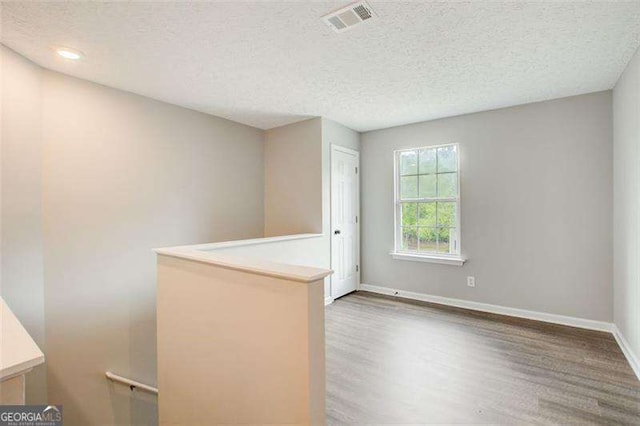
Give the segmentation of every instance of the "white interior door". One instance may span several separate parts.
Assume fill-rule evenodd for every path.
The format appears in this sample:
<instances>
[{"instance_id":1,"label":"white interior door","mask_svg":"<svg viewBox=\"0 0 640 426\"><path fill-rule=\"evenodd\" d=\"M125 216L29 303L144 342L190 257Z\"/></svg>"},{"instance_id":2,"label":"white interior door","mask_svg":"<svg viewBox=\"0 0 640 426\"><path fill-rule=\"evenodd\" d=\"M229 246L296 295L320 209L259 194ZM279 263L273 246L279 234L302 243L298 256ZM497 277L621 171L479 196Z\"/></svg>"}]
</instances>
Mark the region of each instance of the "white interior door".
<instances>
[{"instance_id":1,"label":"white interior door","mask_svg":"<svg viewBox=\"0 0 640 426\"><path fill-rule=\"evenodd\" d=\"M358 176L359 162L359 153L333 144L331 156L331 266L334 272L331 278L331 295L334 299L356 290L359 283L359 182Z\"/></svg>"}]
</instances>

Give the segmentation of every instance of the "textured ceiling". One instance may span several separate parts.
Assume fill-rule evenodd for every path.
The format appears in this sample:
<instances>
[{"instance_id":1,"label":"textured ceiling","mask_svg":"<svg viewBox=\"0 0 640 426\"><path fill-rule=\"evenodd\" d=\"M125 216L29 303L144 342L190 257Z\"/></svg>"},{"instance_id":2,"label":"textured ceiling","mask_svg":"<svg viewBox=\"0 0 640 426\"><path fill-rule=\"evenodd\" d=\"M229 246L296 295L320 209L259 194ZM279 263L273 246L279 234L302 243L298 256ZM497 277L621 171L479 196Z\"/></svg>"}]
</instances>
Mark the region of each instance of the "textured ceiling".
<instances>
[{"instance_id":1,"label":"textured ceiling","mask_svg":"<svg viewBox=\"0 0 640 426\"><path fill-rule=\"evenodd\" d=\"M322 23L319 17L350 2L143 2L139 3L57 2L2 2L1 42L46 68L266 129L314 116L324 116L362 131L612 88L640 41L640 0L628 2L369 2L381 18L338 35ZM71 46L84 52L87 58L76 64L54 56L51 45Z\"/></svg>"}]
</instances>

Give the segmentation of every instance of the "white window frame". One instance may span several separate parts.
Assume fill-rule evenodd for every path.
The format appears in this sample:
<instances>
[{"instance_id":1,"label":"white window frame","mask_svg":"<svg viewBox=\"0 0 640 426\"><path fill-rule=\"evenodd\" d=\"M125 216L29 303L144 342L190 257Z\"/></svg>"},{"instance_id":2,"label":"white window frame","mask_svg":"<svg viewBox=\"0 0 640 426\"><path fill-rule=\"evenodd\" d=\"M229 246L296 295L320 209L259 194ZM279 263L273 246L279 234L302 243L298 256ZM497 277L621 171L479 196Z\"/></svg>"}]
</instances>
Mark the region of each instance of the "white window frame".
<instances>
[{"instance_id":1,"label":"white window frame","mask_svg":"<svg viewBox=\"0 0 640 426\"><path fill-rule=\"evenodd\" d=\"M394 250L390 253L393 258L399 260L406 260L462 266L466 260L461 255L462 240L461 219L460 172L460 159L461 155L459 143L448 143L446 144L432 145L403 149L394 151L394 156L393 160L394 168ZM411 202L456 202L457 254L437 253L424 253L402 250L401 217L401 204L408 201L400 199L400 155L405 152L418 151L422 149L436 149L441 147L455 145L457 154L457 197L444 198L436 197L411 199Z\"/></svg>"}]
</instances>

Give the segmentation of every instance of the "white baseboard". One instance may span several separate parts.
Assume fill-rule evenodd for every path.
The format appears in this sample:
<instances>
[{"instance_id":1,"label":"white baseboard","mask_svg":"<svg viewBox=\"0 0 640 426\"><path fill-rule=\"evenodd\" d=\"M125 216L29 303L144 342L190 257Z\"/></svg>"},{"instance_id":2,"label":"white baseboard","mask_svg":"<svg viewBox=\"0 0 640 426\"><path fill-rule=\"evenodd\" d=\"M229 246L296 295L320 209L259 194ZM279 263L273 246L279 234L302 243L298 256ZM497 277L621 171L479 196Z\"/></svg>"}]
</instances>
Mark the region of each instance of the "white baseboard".
<instances>
[{"instance_id":1,"label":"white baseboard","mask_svg":"<svg viewBox=\"0 0 640 426\"><path fill-rule=\"evenodd\" d=\"M612 333L615 339L618 344L634 372L640 381L640 358L635 355L628 342L624 336L620 331L614 323Z\"/></svg>"},{"instance_id":2,"label":"white baseboard","mask_svg":"<svg viewBox=\"0 0 640 426\"><path fill-rule=\"evenodd\" d=\"M510 316L564 325L586 329L609 332L613 332L615 326L611 323L580 318L547 313L527 310L465 300L432 295L407 291L385 287L366 284L361 283L359 288L364 291L422 301L479 311Z\"/></svg>"},{"instance_id":3,"label":"white baseboard","mask_svg":"<svg viewBox=\"0 0 640 426\"><path fill-rule=\"evenodd\" d=\"M332 297L328 296L326 296L324 300L324 305L326 306L332 303L333 303L334 299Z\"/></svg>"}]
</instances>

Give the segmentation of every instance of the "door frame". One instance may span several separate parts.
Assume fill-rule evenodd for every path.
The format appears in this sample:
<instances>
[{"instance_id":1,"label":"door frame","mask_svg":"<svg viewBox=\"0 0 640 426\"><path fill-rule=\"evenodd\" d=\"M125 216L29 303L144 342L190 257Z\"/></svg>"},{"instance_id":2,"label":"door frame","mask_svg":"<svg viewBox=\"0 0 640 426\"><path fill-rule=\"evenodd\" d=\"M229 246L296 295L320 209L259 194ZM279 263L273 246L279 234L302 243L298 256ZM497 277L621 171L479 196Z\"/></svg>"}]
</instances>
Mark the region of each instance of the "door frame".
<instances>
[{"instance_id":1,"label":"door frame","mask_svg":"<svg viewBox=\"0 0 640 426\"><path fill-rule=\"evenodd\" d=\"M330 201L329 216L330 228L329 232L330 246L330 262L332 265L333 255L333 204L333 169L334 153L339 152L354 155L356 159L356 166L357 170L356 175L356 209L357 215L355 231L357 244L356 251L356 261L357 269L356 274L357 278L356 287L356 291L360 291L361 281L361 273L360 242L360 227L361 223L360 200L360 178L361 172L359 151L354 150L337 144L331 144L330 169L330 193L329 197ZM331 301L333 301L333 275L331 275L330 282L330 291Z\"/></svg>"}]
</instances>

